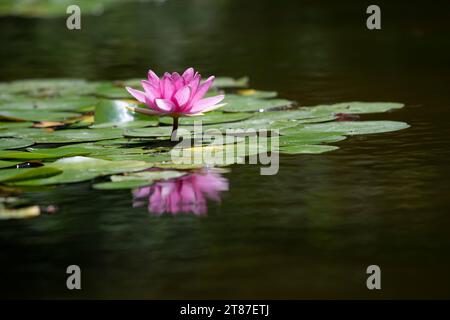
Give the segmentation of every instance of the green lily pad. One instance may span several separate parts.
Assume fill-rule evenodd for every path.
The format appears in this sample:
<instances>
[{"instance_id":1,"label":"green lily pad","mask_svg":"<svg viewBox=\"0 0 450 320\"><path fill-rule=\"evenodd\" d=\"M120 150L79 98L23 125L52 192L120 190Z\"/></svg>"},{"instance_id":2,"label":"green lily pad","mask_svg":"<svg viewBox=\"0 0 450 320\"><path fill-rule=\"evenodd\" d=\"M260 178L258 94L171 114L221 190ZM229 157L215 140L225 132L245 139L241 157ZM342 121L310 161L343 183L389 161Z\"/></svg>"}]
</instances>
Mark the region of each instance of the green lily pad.
<instances>
[{"instance_id":1,"label":"green lily pad","mask_svg":"<svg viewBox=\"0 0 450 320\"><path fill-rule=\"evenodd\" d=\"M288 146L284 146L280 147L280 153L287 154L317 154L336 150L339 148L335 146L321 145L292 145Z\"/></svg>"},{"instance_id":2,"label":"green lily pad","mask_svg":"<svg viewBox=\"0 0 450 320\"><path fill-rule=\"evenodd\" d=\"M34 131L18 131L19 135L25 138L33 140L37 143L61 143L84 142L92 141L107 140L122 137L122 130L114 128L105 128L101 129L73 129L57 130L50 132L44 130L36 129L31 129Z\"/></svg>"},{"instance_id":3,"label":"green lily pad","mask_svg":"<svg viewBox=\"0 0 450 320\"><path fill-rule=\"evenodd\" d=\"M48 178L23 181L13 184L15 185L26 186L33 186L57 184L79 182L89 180L101 176L126 172L131 172L143 170L152 166L148 163L140 161L111 161L93 158L77 156L75 157L67 158L58 160L51 164L46 166L47 167L55 168L63 171L61 174Z\"/></svg>"},{"instance_id":4,"label":"green lily pad","mask_svg":"<svg viewBox=\"0 0 450 320\"><path fill-rule=\"evenodd\" d=\"M336 132L331 132L309 131L305 130L301 127L294 131L295 130L290 131L290 135L286 135L278 137L280 146L301 145L308 145L315 144L336 142L341 141L346 139L346 137Z\"/></svg>"},{"instance_id":5,"label":"green lily pad","mask_svg":"<svg viewBox=\"0 0 450 320\"><path fill-rule=\"evenodd\" d=\"M61 97L85 95L94 93L97 85L94 83L90 83L81 79L33 79L31 80L21 80L5 83L0 83L0 92L16 95L25 95L25 96L42 98L47 97Z\"/></svg>"},{"instance_id":6,"label":"green lily pad","mask_svg":"<svg viewBox=\"0 0 450 320\"><path fill-rule=\"evenodd\" d=\"M198 122L200 121L204 124L209 124L229 122L235 122L244 120L252 117L253 115L249 113L233 113L213 112L209 112L202 116L186 117L180 118L179 123L181 125L194 125L194 122ZM173 121L172 117L161 117L159 121L163 124L171 125Z\"/></svg>"},{"instance_id":7,"label":"green lily pad","mask_svg":"<svg viewBox=\"0 0 450 320\"><path fill-rule=\"evenodd\" d=\"M10 121L6 122L0 122L0 130L3 129L9 129L24 128L31 127L33 124L33 122L21 122Z\"/></svg>"},{"instance_id":8,"label":"green lily pad","mask_svg":"<svg viewBox=\"0 0 450 320\"><path fill-rule=\"evenodd\" d=\"M63 157L68 157L78 155L82 155L83 153L74 152L70 151L56 153L36 152L13 151L0 150L0 159L11 159L34 160L55 159Z\"/></svg>"},{"instance_id":9,"label":"green lily pad","mask_svg":"<svg viewBox=\"0 0 450 320\"><path fill-rule=\"evenodd\" d=\"M19 121L62 121L80 116L80 113L67 112L63 112L40 110L0 110L0 119L6 120Z\"/></svg>"},{"instance_id":10,"label":"green lily pad","mask_svg":"<svg viewBox=\"0 0 450 320\"><path fill-rule=\"evenodd\" d=\"M333 132L341 132L346 135L350 135L369 134L389 132L401 130L409 127L409 125L403 122L393 121L344 121L340 122L331 122L315 124L309 124L304 126L304 129L308 131Z\"/></svg>"},{"instance_id":11,"label":"green lily pad","mask_svg":"<svg viewBox=\"0 0 450 320\"><path fill-rule=\"evenodd\" d=\"M112 155L123 155L138 154L143 155L152 151L140 148L127 148L95 145L90 143L85 143L83 144L76 144L64 146L56 148L30 148L26 149L32 154L37 153L41 154L54 155L59 158L62 157L66 157L69 153L71 156L80 155L88 155L91 157L105 156Z\"/></svg>"},{"instance_id":12,"label":"green lily pad","mask_svg":"<svg viewBox=\"0 0 450 320\"><path fill-rule=\"evenodd\" d=\"M25 139L13 138L0 138L0 149L14 149L23 148L34 144L34 141Z\"/></svg>"},{"instance_id":13,"label":"green lily pad","mask_svg":"<svg viewBox=\"0 0 450 320\"><path fill-rule=\"evenodd\" d=\"M223 102L227 104L221 108L222 111L229 112L251 112L268 110L276 108L288 106L292 105L292 101L287 100L283 99L257 99L236 95L231 95L226 95L226 96Z\"/></svg>"},{"instance_id":14,"label":"green lily pad","mask_svg":"<svg viewBox=\"0 0 450 320\"><path fill-rule=\"evenodd\" d=\"M237 93L238 94L242 96L254 98L260 98L264 99L269 98L273 98L277 96L278 95L276 91L263 91L251 89L240 89L242 90L238 90Z\"/></svg>"},{"instance_id":15,"label":"green lily pad","mask_svg":"<svg viewBox=\"0 0 450 320\"><path fill-rule=\"evenodd\" d=\"M50 111L87 111L92 110L99 103L99 99L92 97L72 97L64 98L58 97L60 98L50 98L40 99L36 98L32 99L28 98L17 98L12 101L5 101L0 103L0 110L8 110L15 111L13 110Z\"/></svg>"},{"instance_id":16,"label":"green lily pad","mask_svg":"<svg viewBox=\"0 0 450 320\"><path fill-rule=\"evenodd\" d=\"M127 101L118 100L104 100L97 105L95 111L94 124L92 128L121 127L135 127L158 126L158 117L147 116L132 111L126 108L132 106L138 106Z\"/></svg>"},{"instance_id":17,"label":"green lily pad","mask_svg":"<svg viewBox=\"0 0 450 320\"><path fill-rule=\"evenodd\" d=\"M144 180L126 180L128 181L108 182L98 183L91 186L95 189L102 190L112 190L129 189L133 189L149 185L150 183Z\"/></svg>"},{"instance_id":18,"label":"green lily pad","mask_svg":"<svg viewBox=\"0 0 450 320\"><path fill-rule=\"evenodd\" d=\"M146 138L159 137L163 136L166 137L170 137L172 131L172 127L168 126L164 126L166 127L155 127L143 128L129 129L125 129L122 134L126 137L139 138Z\"/></svg>"},{"instance_id":19,"label":"green lily pad","mask_svg":"<svg viewBox=\"0 0 450 320\"><path fill-rule=\"evenodd\" d=\"M43 178L50 177L61 173L63 171L56 168L44 166L36 168L12 169L4 169L0 170L0 183L14 182L32 179Z\"/></svg>"},{"instance_id":20,"label":"green lily pad","mask_svg":"<svg viewBox=\"0 0 450 320\"><path fill-rule=\"evenodd\" d=\"M405 105L401 103L385 102L343 102L345 103L340 103L328 105L321 105L312 107L308 107L302 108L316 115L323 115L333 113L363 114L370 113L379 113L402 108Z\"/></svg>"},{"instance_id":21,"label":"green lily pad","mask_svg":"<svg viewBox=\"0 0 450 320\"><path fill-rule=\"evenodd\" d=\"M159 180L164 180L176 178L187 174L184 172L169 170L164 171L147 171L135 173L124 175L114 175L110 177L111 182L107 182L95 184L92 186L96 189L106 190L123 189L131 189L144 186L150 185Z\"/></svg>"},{"instance_id":22,"label":"green lily pad","mask_svg":"<svg viewBox=\"0 0 450 320\"><path fill-rule=\"evenodd\" d=\"M23 163L23 161L6 161L0 160L0 169L12 167L18 166L16 165Z\"/></svg>"},{"instance_id":23,"label":"green lily pad","mask_svg":"<svg viewBox=\"0 0 450 320\"><path fill-rule=\"evenodd\" d=\"M249 81L248 77L244 77L237 79L236 79L229 77L216 77L214 81L213 86L217 88L240 88L245 87L248 85L248 81Z\"/></svg>"}]
</instances>

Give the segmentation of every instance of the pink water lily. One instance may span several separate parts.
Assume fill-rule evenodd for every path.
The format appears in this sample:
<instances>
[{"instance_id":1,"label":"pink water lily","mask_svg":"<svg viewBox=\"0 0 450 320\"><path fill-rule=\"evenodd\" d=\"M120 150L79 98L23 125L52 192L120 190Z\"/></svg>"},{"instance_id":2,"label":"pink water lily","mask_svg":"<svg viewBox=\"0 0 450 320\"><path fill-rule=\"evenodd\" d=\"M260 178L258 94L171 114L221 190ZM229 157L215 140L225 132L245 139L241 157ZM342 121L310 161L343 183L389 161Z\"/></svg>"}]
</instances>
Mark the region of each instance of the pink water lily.
<instances>
[{"instance_id":1,"label":"pink water lily","mask_svg":"<svg viewBox=\"0 0 450 320\"><path fill-rule=\"evenodd\" d=\"M195 116L204 114L204 113L221 107L224 104L218 104L224 99L224 95L219 95L203 98L212 85L215 77L213 75L203 82L201 82L201 75L192 68L188 68L181 76L178 72L166 73L160 78L150 69L148 73L148 80L142 80L143 92L126 86L127 91L140 102L147 105L149 109L141 108L134 108L134 111L151 115L166 116L170 116L174 118L174 131L178 126L178 118L182 116Z\"/></svg>"}]
</instances>

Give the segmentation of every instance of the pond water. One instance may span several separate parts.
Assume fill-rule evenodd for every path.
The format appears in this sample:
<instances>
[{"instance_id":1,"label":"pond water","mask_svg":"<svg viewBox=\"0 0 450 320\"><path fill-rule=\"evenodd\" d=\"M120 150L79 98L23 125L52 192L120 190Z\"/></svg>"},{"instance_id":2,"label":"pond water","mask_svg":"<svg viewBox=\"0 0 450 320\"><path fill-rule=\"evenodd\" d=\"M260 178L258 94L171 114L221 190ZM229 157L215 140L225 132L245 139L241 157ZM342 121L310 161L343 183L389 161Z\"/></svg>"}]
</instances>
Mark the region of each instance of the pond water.
<instances>
[{"instance_id":1,"label":"pond water","mask_svg":"<svg viewBox=\"0 0 450 320\"><path fill-rule=\"evenodd\" d=\"M82 16L82 31L67 31L64 18L0 18L0 80L52 77L79 77L93 80L143 77L149 67L159 72L195 66L202 74L240 77L248 74L253 88L278 91L281 97L298 101L302 106L345 101L397 101L407 104L402 110L380 115L370 115L370 119L388 119L408 122L411 128L397 132L354 137L338 143L340 150L320 155L282 155L279 174L272 176L261 176L256 165L233 165L229 173L221 173L221 181L228 186L220 192L221 201L207 200L207 215L185 214L148 214L147 205L133 207L133 197L129 190L107 191L94 190L86 183L39 190L26 195L38 204L58 205L59 212L32 219L0 221L0 297L5 298L394 298L448 298L450 294L450 201L450 126L450 41L450 8L447 1L414 3L404 1L378 2L382 10L382 31L368 31L365 26L365 5L358 2L318 1L310 2L171 0L164 2L127 3L110 8L99 16ZM373 264L380 265L382 272L382 290L373 292L366 289L366 267ZM82 270L82 291L66 290L66 266L78 264Z\"/></svg>"}]
</instances>

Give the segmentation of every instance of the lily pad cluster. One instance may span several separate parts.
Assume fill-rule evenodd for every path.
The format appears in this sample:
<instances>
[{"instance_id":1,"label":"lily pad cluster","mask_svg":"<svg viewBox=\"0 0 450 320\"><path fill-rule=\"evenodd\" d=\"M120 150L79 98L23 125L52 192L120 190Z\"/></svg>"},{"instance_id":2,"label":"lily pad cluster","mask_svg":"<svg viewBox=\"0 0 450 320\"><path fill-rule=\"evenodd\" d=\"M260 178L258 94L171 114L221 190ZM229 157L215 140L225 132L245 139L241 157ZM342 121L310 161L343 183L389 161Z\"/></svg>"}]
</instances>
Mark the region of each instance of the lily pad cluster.
<instances>
[{"instance_id":1,"label":"lily pad cluster","mask_svg":"<svg viewBox=\"0 0 450 320\"><path fill-rule=\"evenodd\" d=\"M35 79L0 83L0 183L3 193L40 186L92 181L95 189L130 189L151 184L157 180L174 178L191 169L201 167L206 164L179 165L173 162L170 152L176 144L170 140L171 128L171 118L148 116L133 112L133 107L144 107L130 97L124 86L139 88L140 83L137 79L91 82L80 79ZM212 91L208 94L226 93L225 106L220 109L198 117L180 118L180 129L193 132L195 121L201 120L204 132L211 128L225 133L227 129L241 129L268 130L267 145L275 136L279 141L279 154L317 154L338 149L337 143L353 135L389 132L407 128L408 124L396 121L359 121L355 115L386 112L402 108L404 104L389 102L349 102L325 105L299 107L292 101L278 97L276 92L247 89L248 79L217 78ZM249 147L246 156L256 152L246 138L228 143L224 138L223 144L213 148L225 150L243 145ZM210 147L211 141L203 141L191 148L193 152L202 152ZM14 216L7 204L0 201L0 211ZM226 164L238 163L237 159Z\"/></svg>"}]
</instances>

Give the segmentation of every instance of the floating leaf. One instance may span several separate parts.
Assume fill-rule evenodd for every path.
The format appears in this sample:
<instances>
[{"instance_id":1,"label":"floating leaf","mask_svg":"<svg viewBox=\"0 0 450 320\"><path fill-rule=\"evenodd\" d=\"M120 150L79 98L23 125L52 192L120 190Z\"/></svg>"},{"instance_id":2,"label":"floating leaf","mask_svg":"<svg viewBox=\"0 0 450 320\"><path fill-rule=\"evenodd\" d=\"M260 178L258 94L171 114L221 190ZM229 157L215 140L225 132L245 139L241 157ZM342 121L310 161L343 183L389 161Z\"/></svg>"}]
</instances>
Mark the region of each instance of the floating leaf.
<instances>
[{"instance_id":1,"label":"floating leaf","mask_svg":"<svg viewBox=\"0 0 450 320\"><path fill-rule=\"evenodd\" d=\"M126 172L130 172L139 171L151 167L151 164L140 161L111 161L93 158L77 156L75 157L67 158L58 160L53 163L46 166L47 167L55 168L64 171L60 174L49 178L21 181L23 182L15 183L13 185L28 186L33 186L80 182L92 179L101 176Z\"/></svg>"},{"instance_id":2,"label":"floating leaf","mask_svg":"<svg viewBox=\"0 0 450 320\"><path fill-rule=\"evenodd\" d=\"M106 182L94 184L93 187L94 189L103 190L111 190L128 189L132 189L145 186L150 184L152 184L144 180L125 180L127 181L111 182Z\"/></svg>"},{"instance_id":3,"label":"floating leaf","mask_svg":"<svg viewBox=\"0 0 450 320\"><path fill-rule=\"evenodd\" d=\"M135 173L124 175L114 175L110 177L111 182L100 183L92 185L96 189L106 190L121 189L131 189L144 186L149 185L159 180L165 180L175 178L182 176L186 174L185 172L173 171L169 171L147 171Z\"/></svg>"},{"instance_id":4,"label":"floating leaf","mask_svg":"<svg viewBox=\"0 0 450 320\"><path fill-rule=\"evenodd\" d=\"M23 148L34 144L34 141L25 139L13 138L0 138L0 149L14 149Z\"/></svg>"},{"instance_id":5,"label":"floating leaf","mask_svg":"<svg viewBox=\"0 0 450 320\"><path fill-rule=\"evenodd\" d=\"M53 176L61 173L63 171L56 168L44 166L36 168L16 169L6 169L0 170L0 182L4 183L7 182L13 182L27 180L32 179L43 178Z\"/></svg>"},{"instance_id":6,"label":"floating leaf","mask_svg":"<svg viewBox=\"0 0 450 320\"><path fill-rule=\"evenodd\" d=\"M0 122L0 129L9 129L24 128L31 127L33 124L33 122L20 122L10 121L8 122Z\"/></svg>"},{"instance_id":7,"label":"floating leaf","mask_svg":"<svg viewBox=\"0 0 450 320\"><path fill-rule=\"evenodd\" d=\"M6 161L0 160L0 169L11 167L13 167L17 166L17 165L22 163L22 161Z\"/></svg>"},{"instance_id":8,"label":"floating leaf","mask_svg":"<svg viewBox=\"0 0 450 320\"><path fill-rule=\"evenodd\" d=\"M280 147L280 153L289 154L317 154L332 151L337 149L339 148L335 146L321 145L291 145L289 146L284 146Z\"/></svg>"},{"instance_id":9,"label":"floating leaf","mask_svg":"<svg viewBox=\"0 0 450 320\"><path fill-rule=\"evenodd\" d=\"M251 89L242 89L237 91L238 94L244 96L254 98L272 98L277 96L277 92L273 91L262 91Z\"/></svg>"},{"instance_id":10,"label":"floating leaf","mask_svg":"<svg viewBox=\"0 0 450 320\"><path fill-rule=\"evenodd\" d=\"M107 140L122 137L122 130L114 128L106 128L102 129L71 129L50 131L40 130L36 129L28 130L17 131L18 135L24 138L33 140L37 143L61 143L84 142L92 141Z\"/></svg>"},{"instance_id":11,"label":"floating leaf","mask_svg":"<svg viewBox=\"0 0 450 320\"><path fill-rule=\"evenodd\" d=\"M92 97L69 97L65 98L59 97L57 98L46 98L42 99L34 98L19 98L12 101L4 101L0 103L0 110L11 110L44 111L84 111L93 110L95 106L99 103L99 99Z\"/></svg>"},{"instance_id":12,"label":"floating leaf","mask_svg":"<svg viewBox=\"0 0 450 320\"><path fill-rule=\"evenodd\" d=\"M96 106L93 128L116 127L135 127L156 126L158 123L158 117L145 116L141 114L133 112L127 108L131 105L136 106L138 105L126 100L104 100Z\"/></svg>"},{"instance_id":13,"label":"floating leaf","mask_svg":"<svg viewBox=\"0 0 450 320\"><path fill-rule=\"evenodd\" d=\"M59 158L63 157L79 155L88 155L92 157L115 155L145 154L151 152L151 150L139 148L129 148L115 147L95 145L91 143L86 143L82 144L76 144L64 146L56 148L28 148L27 150L32 154L38 153L39 154L53 155Z\"/></svg>"},{"instance_id":14,"label":"floating leaf","mask_svg":"<svg viewBox=\"0 0 450 320\"><path fill-rule=\"evenodd\" d=\"M230 77L216 77L214 81L213 86L217 88L234 88L245 87L248 85L248 81L249 81L248 77L243 77L238 79L234 79Z\"/></svg>"},{"instance_id":15,"label":"floating leaf","mask_svg":"<svg viewBox=\"0 0 450 320\"><path fill-rule=\"evenodd\" d=\"M231 112L249 112L269 110L271 109L288 106L292 104L292 101L287 100L283 99L257 99L236 95L226 95L224 100L225 106L221 108L222 111Z\"/></svg>"},{"instance_id":16,"label":"floating leaf","mask_svg":"<svg viewBox=\"0 0 450 320\"><path fill-rule=\"evenodd\" d=\"M41 110L0 110L0 119L18 121L56 121L65 120L76 117L80 116L80 113L65 112L61 112Z\"/></svg>"},{"instance_id":17,"label":"floating leaf","mask_svg":"<svg viewBox=\"0 0 450 320\"><path fill-rule=\"evenodd\" d=\"M235 122L244 120L252 117L252 114L248 113L232 113L214 112L210 112L202 116L186 117L180 119L180 125L194 125L194 122L198 122L200 121L204 124L209 124L229 122ZM171 125L173 121L173 119L169 117L163 117L159 119L160 123Z\"/></svg>"},{"instance_id":18,"label":"floating leaf","mask_svg":"<svg viewBox=\"0 0 450 320\"><path fill-rule=\"evenodd\" d=\"M32 79L30 80L22 80L5 83L0 83L0 92L12 94L16 95L20 94L32 97L36 97L43 98L41 97L76 96L90 94L95 91L96 83L88 83L87 81L79 79Z\"/></svg>"},{"instance_id":19,"label":"floating leaf","mask_svg":"<svg viewBox=\"0 0 450 320\"><path fill-rule=\"evenodd\" d=\"M172 130L172 128L168 126L164 126L166 127L157 127L143 128L129 129L125 129L122 134L126 137L147 138L164 136L165 137L170 137Z\"/></svg>"},{"instance_id":20,"label":"floating leaf","mask_svg":"<svg viewBox=\"0 0 450 320\"><path fill-rule=\"evenodd\" d=\"M328 105L322 105L311 107L306 107L301 109L307 110L312 113L316 115L323 115L333 113L363 114L368 113L376 113L385 112L396 109L402 108L405 105L401 103L383 102L343 102L345 103L340 103Z\"/></svg>"},{"instance_id":21,"label":"floating leaf","mask_svg":"<svg viewBox=\"0 0 450 320\"><path fill-rule=\"evenodd\" d=\"M52 153L38 152L34 152L14 151L10 151L0 150L0 159L16 159L29 160L50 159L54 159L67 156L71 156L80 155L80 153L68 151L64 152L57 153L51 152Z\"/></svg>"},{"instance_id":22,"label":"floating leaf","mask_svg":"<svg viewBox=\"0 0 450 320\"><path fill-rule=\"evenodd\" d=\"M341 132L346 135L351 135L368 134L388 132L400 130L404 129L409 127L409 125L403 122L393 121L343 121L341 122L330 122L317 124L313 124L305 125L303 129L310 131L333 132Z\"/></svg>"},{"instance_id":23,"label":"floating leaf","mask_svg":"<svg viewBox=\"0 0 450 320\"><path fill-rule=\"evenodd\" d=\"M299 145L306 145L324 143L328 143L341 141L347 138L339 133L331 132L309 131L305 130L301 127L297 128L292 128L297 130L291 130L291 128L286 131L290 130L289 135L279 136L279 146Z\"/></svg>"}]
</instances>

